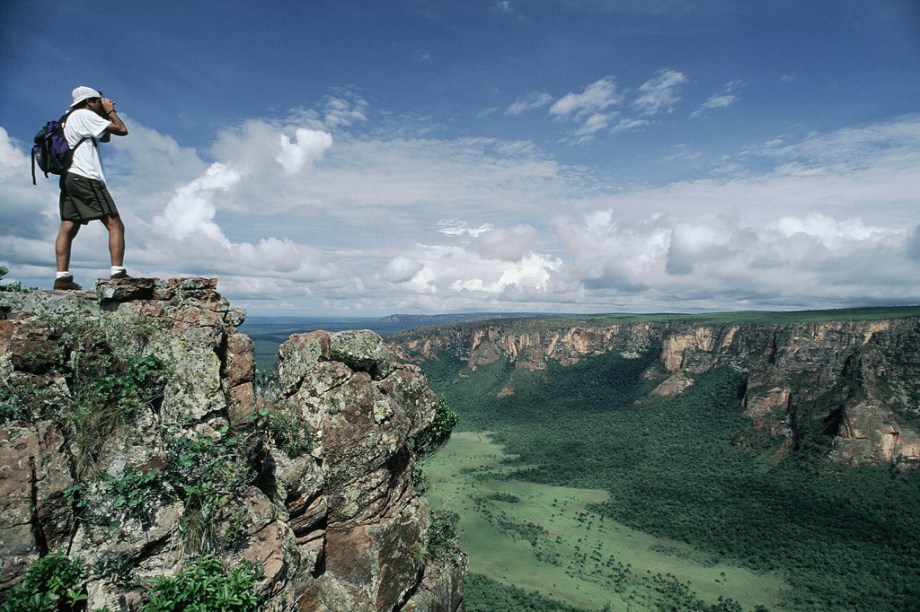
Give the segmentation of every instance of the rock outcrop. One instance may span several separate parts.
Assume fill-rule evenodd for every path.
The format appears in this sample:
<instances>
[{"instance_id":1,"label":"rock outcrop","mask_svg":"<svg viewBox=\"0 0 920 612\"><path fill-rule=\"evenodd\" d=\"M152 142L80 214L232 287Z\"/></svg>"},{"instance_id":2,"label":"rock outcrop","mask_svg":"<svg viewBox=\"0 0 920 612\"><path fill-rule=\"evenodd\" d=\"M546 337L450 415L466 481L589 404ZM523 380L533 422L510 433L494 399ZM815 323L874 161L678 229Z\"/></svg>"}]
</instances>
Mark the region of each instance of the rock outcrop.
<instances>
[{"instance_id":1,"label":"rock outcrop","mask_svg":"<svg viewBox=\"0 0 920 612\"><path fill-rule=\"evenodd\" d=\"M503 358L520 368L542 371L550 360L567 366L593 355L616 352L628 358L656 350L658 357L658 372L648 374L663 379L653 394L674 396L693 384L693 377L717 367L729 367L746 373L747 385L742 410L751 420L751 427L795 443L806 426L819 421L832 428L833 444L828 454L832 459L856 465L916 464L920 459L920 312L911 317L872 320L830 320L826 322L730 323L695 323L692 319L621 323L611 317L581 318L574 322L561 319L508 320L458 324L402 332L389 340L403 359L418 363L447 353L466 362L469 371Z\"/></svg>"},{"instance_id":2,"label":"rock outcrop","mask_svg":"<svg viewBox=\"0 0 920 612\"><path fill-rule=\"evenodd\" d=\"M294 335L280 350L279 380L271 395L257 394L253 342L237 330L245 315L216 293L216 278L101 280L92 292L0 292L0 562L0 594L21 579L30 563L53 550L84 560L89 570L87 589L89 609L132 610L144 605L155 577L172 577L199 554L215 554L228 568L250 563L261 573L256 589L263 610L462 610L465 557L459 552L435 557L427 553L426 540L432 519L425 499L413 489L411 439L432 422L438 404L418 366L401 363L379 337L368 331Z\"/></svg>"}]
</instances>

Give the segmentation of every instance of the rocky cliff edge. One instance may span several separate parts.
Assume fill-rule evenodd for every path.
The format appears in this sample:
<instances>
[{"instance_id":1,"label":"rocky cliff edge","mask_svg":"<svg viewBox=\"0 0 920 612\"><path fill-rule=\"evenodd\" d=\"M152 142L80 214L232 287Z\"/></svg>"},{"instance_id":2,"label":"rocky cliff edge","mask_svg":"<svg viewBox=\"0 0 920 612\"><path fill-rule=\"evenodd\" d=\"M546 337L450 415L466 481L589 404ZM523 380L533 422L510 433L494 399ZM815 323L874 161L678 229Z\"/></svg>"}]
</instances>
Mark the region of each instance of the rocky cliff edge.
<instances>
[{"instance_id":1,"label":"rocky cliff edge","mask_svg":"<svg viewBox=\"0 0 920 612\"><path fill-rule=\"evenodd\" d=\"M377 335L367 331L294 335L279 349L279 379L258 392L252 341L237 330L245 315L216 293L216 278L106 280L86 292L0 292L0 575L0 600L35 560L54 550L84 560L89 571L85 585L89 609L134 610L146 604L156 580L173 576L201 555L213 555L227 567L253 568L260 610L461 610L466 558L456 549L431 554L432 517L425 499L414 490L412 438L433 422L437 401L418 367L400 363Z\"/></svg>"}]
</instances>

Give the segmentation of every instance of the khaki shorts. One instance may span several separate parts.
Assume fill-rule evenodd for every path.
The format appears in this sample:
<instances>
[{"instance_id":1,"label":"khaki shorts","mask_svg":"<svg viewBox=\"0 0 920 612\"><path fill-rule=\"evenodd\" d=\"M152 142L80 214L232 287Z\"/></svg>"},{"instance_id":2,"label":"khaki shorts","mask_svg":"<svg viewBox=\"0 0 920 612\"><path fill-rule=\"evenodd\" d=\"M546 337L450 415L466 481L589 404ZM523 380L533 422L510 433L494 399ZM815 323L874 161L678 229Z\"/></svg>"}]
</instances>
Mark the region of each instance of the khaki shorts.
<instances>
[{"instance_id":1,"label":"khaki shorts","mask_svg":"<svg viewBox=\"0 0 920 612\"><path fill-rule=\"evenodd\" d=\"M61 220L67 220L83 224L107 216L120 216L115 203L105 184L99 180L91 179L76 174L68 173L61 178L60 213Z\"/></svg>"}]
</instances>

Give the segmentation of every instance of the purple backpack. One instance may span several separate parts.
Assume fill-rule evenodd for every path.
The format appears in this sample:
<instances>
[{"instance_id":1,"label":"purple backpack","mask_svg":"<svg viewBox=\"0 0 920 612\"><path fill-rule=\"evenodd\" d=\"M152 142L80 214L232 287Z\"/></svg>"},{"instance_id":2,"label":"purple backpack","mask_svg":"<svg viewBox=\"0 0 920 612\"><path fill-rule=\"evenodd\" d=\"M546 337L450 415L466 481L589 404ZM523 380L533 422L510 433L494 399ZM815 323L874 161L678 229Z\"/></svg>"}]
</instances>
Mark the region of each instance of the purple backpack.
<instances>
[{"instance_id":1,"label":"purple backpack","mask_svg":"<svg viewBox=\"0 0 920 612\"><path fill-rule=\"evenodd\" d=\"M70 113L67 113L57 121L50 121L34 136L34 145L32 149L32 172L33 184L36 184L35 166L37 165L47 178L49 174L64 175L71 165L74 150L90 137L85 137L79 141L75 147L71 149L64 135L64 126Z\"/></svg>"}]
</instances>

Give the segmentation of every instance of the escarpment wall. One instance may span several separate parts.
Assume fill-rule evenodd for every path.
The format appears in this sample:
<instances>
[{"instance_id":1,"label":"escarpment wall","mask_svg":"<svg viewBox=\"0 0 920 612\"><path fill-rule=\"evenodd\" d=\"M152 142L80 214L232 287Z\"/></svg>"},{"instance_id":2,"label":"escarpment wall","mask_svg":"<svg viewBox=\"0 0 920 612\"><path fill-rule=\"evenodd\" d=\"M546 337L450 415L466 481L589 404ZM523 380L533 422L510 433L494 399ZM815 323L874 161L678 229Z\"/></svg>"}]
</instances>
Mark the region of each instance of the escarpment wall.
<instances>
[{"instance_id":1,"label":"escarpment wall","mask_svg":"<svg viewBox=\"0 0 920 612\"><path fill-rule=\"evenodd\" d=\"M751 427L794 442L809 422L826 421L835 428L830 458L844 463L873 465L920 462L920 436L916 433L920 417L920 316L886 320L770 323L697 324L689 320L657 322L586 324L583 319L574 325L538 319L527 322L490 321L477 324L450 325L400 333L389 340L403 358L418 363L447 353L466 362L469 370L505 358L518 367L542 371L550 360L567 366L587 357L614 351L628 358L652 350L658 354L658 370L647 374L663 378L654 395L677 395L693 383L693 377L716 367L729 367L747 373L747 390L741 410L751 419Z\"/></svg>"},{"instance_id":2,"label":"escarpment wall","mask_svg":"<svg viewBox=\"0 0 920 612\"><path fill-rule=\"evenodd\" d=\"M425 552L431 517L426 501L413 489L410 438L432 422L437 402L418 366L401 363L379 337L368 331L308 334L292 337L280 350L280 380L271 397L261 397L256 390L253 342L237 329L246 315L216 293L216 278L101 280L92 291L0 293L0 476L0 596L23 577L30 563L53 550L84 560L90 571L85 585L90 609L135 610L148 599L153 578L173 576L198 555L212 553L229 568L252 562L263 574L255 588L263 610L462 610L465 557L460 551L437 559ZM125 421L104 429L104 439L88 440L69 416L77 409L96 416L130 409ZM91 371L86 363L106 366ZM292 439L303 436L295 450Z\"/></svg>"}]
</instances>

